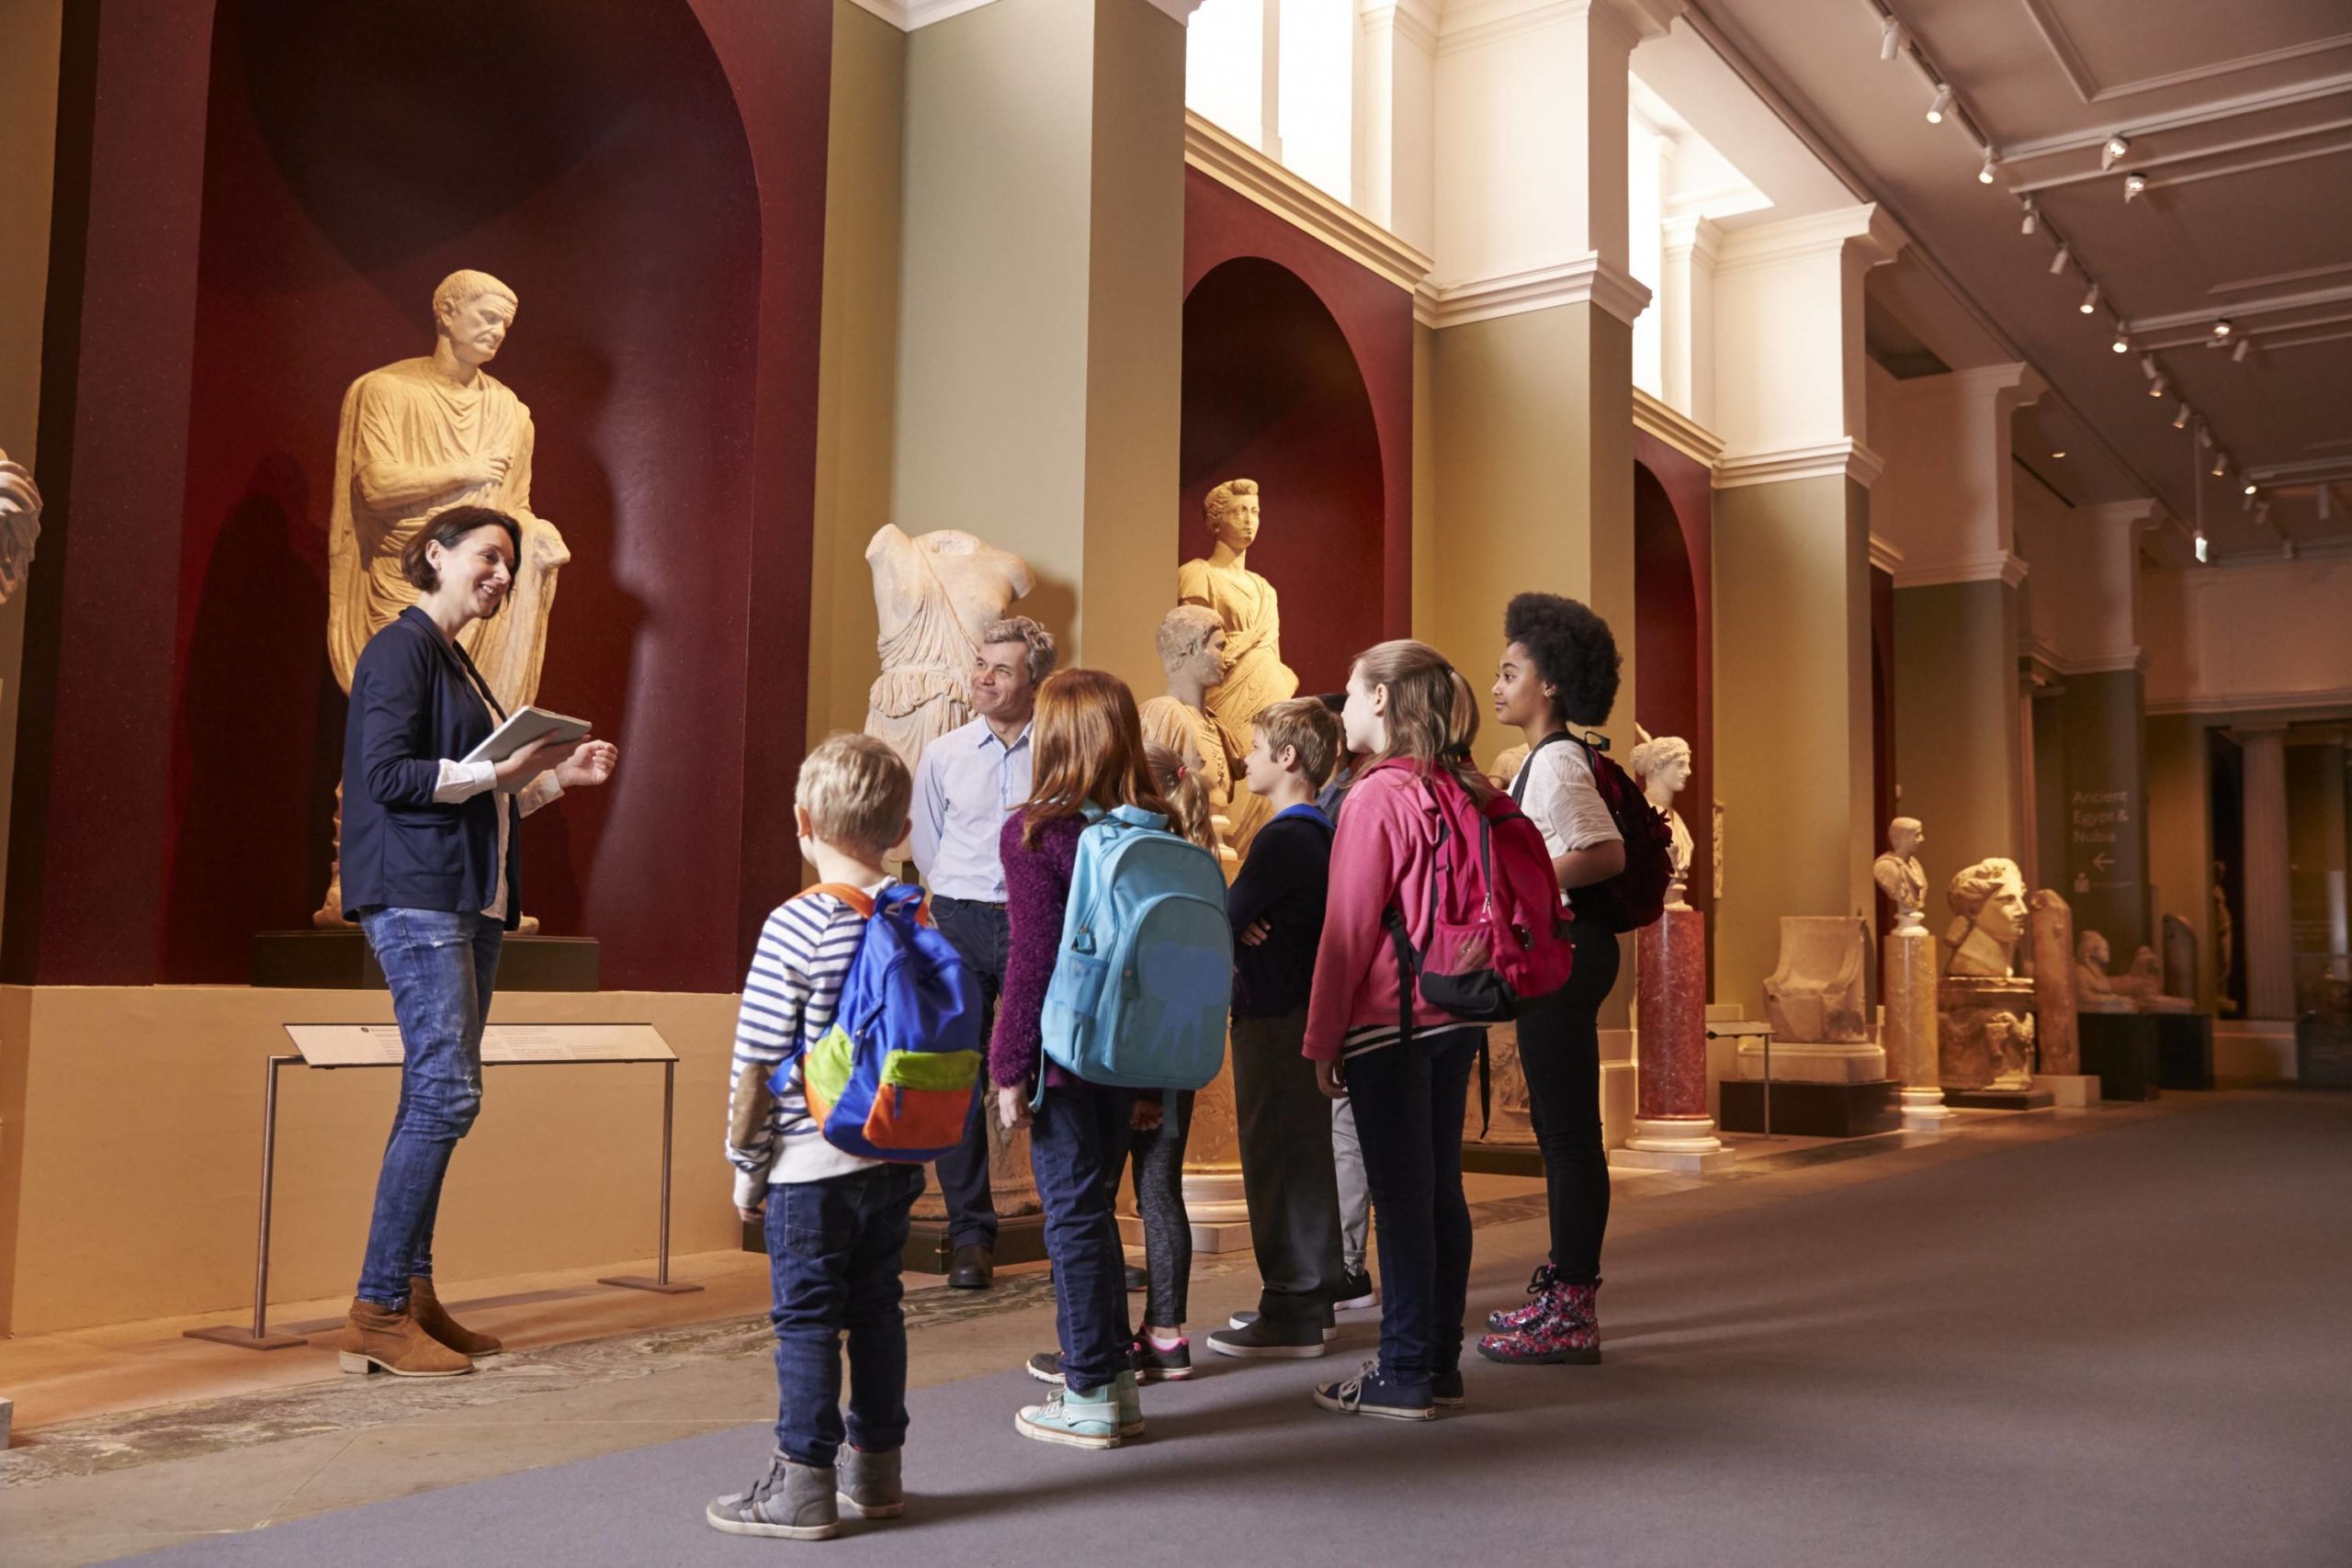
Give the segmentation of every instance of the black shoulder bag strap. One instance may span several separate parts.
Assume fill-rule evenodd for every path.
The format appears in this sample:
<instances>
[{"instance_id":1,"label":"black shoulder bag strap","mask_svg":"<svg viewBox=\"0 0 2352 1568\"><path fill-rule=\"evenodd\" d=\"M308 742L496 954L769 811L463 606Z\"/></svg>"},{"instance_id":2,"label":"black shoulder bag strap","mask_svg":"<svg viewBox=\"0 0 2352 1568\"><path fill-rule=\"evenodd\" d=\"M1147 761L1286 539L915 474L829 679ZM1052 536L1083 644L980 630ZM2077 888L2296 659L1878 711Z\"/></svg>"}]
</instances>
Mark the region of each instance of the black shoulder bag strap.
<instances>
[{"instance_id":1,"label":"black shoulder bag strap","mask_svg":"<svg viewBox=\"0 0 2352 1568\"><path fill-rule=\"evenodd\" d=\"M1525 790L1532 774L1532 764L1537 754L1553 744L1567 741L1574 739L1567 730L1563 729L1545 736L1530 752L1511 787L1510 794L1514 804L1523 805Z\"/></svg>"}]
</instances>

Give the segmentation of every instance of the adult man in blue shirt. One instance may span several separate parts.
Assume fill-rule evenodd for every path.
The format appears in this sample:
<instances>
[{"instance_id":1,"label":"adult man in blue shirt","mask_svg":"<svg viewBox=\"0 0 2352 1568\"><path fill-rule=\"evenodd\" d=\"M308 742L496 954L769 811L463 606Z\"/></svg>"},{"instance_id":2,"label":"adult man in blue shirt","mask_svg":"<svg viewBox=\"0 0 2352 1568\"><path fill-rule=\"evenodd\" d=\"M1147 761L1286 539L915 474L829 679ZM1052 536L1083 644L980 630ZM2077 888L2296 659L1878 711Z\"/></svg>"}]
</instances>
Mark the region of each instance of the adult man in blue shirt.
<instances>
[{"instance_id":1,"label":"adult man in blue shirt","mask_svg":"<svg viewBox=\"0 0 2352 1568\"><path fill-rule=\"evenodd\" d=\"M1014 615L987 626L969 684L976 718L927 746L915 770L910 853L928 887L935 923L979 977L991 1025L1003 977L1009 940L1005 883L998 848L1003 822L1028 801L1032 786L1031 724L1036 687L1055 667L1056 645L1051 634L1029 617ZM992 1113L985 1105L961 1149L937 1161L936 1169L947 1212L951 1258L948 1283L960 1289L984 1289L991 1282L998 1220L990 1192L988 1118Z\"/></svg>"}]
</instances>

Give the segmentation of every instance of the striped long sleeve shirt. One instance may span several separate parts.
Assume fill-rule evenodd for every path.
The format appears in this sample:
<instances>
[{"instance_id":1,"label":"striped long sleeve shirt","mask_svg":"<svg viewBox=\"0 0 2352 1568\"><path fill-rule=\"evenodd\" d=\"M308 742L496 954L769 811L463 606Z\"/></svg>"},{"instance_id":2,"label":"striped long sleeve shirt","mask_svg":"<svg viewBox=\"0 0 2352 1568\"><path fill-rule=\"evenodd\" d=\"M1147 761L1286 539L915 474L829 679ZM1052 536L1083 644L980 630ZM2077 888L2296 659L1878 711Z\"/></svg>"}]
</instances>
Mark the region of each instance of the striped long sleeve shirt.
<instances>
[{"instance_id":1,"label":"striped long sleeve shirt","mask_svg":"<svg viewBox=\"0 0 2352 1568\"><path fill-rule=\"evenodd\" d=\"M763 927L744 986L732 1057L727 1156L735 1171L735 1201L745 1208L758 1206L771 1183L812 1181L852 1172L875 1163L833 1147L810 1116L797 1071L783 1094L772 1093L767 1081L780 1063L814 1046L832 1027L841 989L866 923L859 910L832 894L812 891L773 910Z\"/></svg>"}]
</instances>

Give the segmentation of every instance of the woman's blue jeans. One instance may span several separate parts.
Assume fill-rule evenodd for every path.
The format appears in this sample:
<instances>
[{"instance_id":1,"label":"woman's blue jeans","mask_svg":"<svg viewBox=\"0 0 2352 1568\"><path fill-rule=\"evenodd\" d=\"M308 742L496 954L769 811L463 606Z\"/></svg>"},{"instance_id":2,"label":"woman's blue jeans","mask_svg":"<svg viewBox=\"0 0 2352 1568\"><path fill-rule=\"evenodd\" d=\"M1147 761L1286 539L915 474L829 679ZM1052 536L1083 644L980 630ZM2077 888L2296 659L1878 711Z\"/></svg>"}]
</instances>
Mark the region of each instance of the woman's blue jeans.
<instances>
[{"instance_id":1,"label":"woman's blue jeans","mask_svg":"<svg viewBox=\"0 0 2352 1568\"><path fill-rule=\"evenodd\" d=\"M360 923L389 983L404 1052L401 1095L379 1176L367 1249L356 1293L360 1299L398 1311L407 1304L411 1276L432 1276L432 1241L442 1185L455 1146L477 1118L481 1098L481 1039L504 932L501 922L478 914L394 908L364 913Z\"/></svg>"}]
</instances>

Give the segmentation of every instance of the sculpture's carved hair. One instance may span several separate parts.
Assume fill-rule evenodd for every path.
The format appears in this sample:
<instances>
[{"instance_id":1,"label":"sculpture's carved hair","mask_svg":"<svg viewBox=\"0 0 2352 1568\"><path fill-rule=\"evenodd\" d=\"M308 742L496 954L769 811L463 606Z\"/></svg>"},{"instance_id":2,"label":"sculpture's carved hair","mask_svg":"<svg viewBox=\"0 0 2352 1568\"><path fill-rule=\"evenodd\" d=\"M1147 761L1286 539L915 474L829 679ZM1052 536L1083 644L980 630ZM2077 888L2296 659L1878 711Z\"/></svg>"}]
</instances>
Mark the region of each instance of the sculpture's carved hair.
<instances>
[{"instance_id":1,"label":"sculpture's carved hair","mask_svg":"<svg viewBox=\"0 0 2352 1568\"><path fill-rule=\"evenodd\" d=\"M1897 817L1890 820L1888 830L1890 842L1895 835L1905 832L1917 835L1922 832L1923 825L1920 819L1908 817Z\"/></svg>"},{"instance_id":2,"label":"sculpture's carved hair","mask_svg":"<svg viewBox=\"0 0 2352 1568\"><path fill-rule=\"evenodd\" d=\"M1208 491L1204 500L1204 513L1212 527L1228 513L1239 498L1259 496L1260 487L1256 480L1246 479L1237 479L1221 483Z\"/></svg>"},{"instance_id":3,"label":"sculpture's carved hair","mask_svg":"<svg viewBox=\"0 0 2352 1568\"><path fill-rule=\"evenodd\" d=\"M804 759L794 788L795 804L809 812L814 838L844 853L879 855L895 842L907 823L913 784L906 764L890 746L877 738L857 733L837 732L830 736Z\"/></svg>"},{"instance_id":4,"label":"sculpture's carved hair","mask_svg":"<svg viewBox=\"0 0 2352 1568\"><path fill-rule=\"evenodd\" d=\"M504 529L514 552L510 570L519 570L522 545L520 525L511 515L492 508L478 506L454 506L431 516L401 549L401 565L403 577L422 592L430 593L440 588L439 574L429 558L429 547L436 543L446 551L455 550L460 539L478 529L492 525Z\"/></svg>"},{"instance_id":5,"label":"sculpture's carved hair","mask_svg":"<svg viewBox=\"0 0 2352 1568\"><path fill-rule=\"evenodd\" d=\"M1202 605L1184 604L1171 609L1160 623L1156 634L1156 650L1163 667L1171 667L1193 655L1204 646L1211 636L1222 629L1222 621L1215 612Z\"/></svg>"},{"instance_id":6,"label":"sculpture's carved hair","mask_svg":"<svg viewBox=\"0 0 2352 1568\"><path fill-rule=\"evenodd\" d=\"M432 308L436 321L440 319L446 306L462 306L483 294L496 294L519 310L519 299L513 289L499 279L486 273L471 269L460 269L446 276L436 288L433 296Z\"/></svg>"},{"instance_id":7,"label":"sculpture's carved hair","mask_svg":"<svg viewBox=\"0 0 2352 1568\"><path fill-rule=\"evenodd\" d=\"M1954 913L1965 917L1974 917L2003 884L2015 883L2022 891L2022 874L2015 863L2006 857L1992 857L1970 866L1956 874L1948 887L1948 899Z\"/></svg>"},{"instance_id":8,"label":"sculpture's carved hair","mask_svg":"<svg viewBox=\"0 0 2352 1568\"><path fill-rule=\"evenodd\" d=\"M1344 732L1339 718L1320 697L1294 697L1262 709L1253 720L1255 729L1263 738L1270 754L1278 757L1283 747L1295 748L1301 774L1309 786L1319 791L1329 779L1344 746Z\"/></svg>"},{"instance_id":9,"label":"sculpture's carved hair","mask_svg":"<svg viewBox=\"0 0 2352 1568\"><path fill-rule=\"evenodd\" d=\"M1033 686L1041 682L1054 671L1057 659L1057 644L1053 635L1034 619L1026 616L1010 616L991 622L982 631L980 641L981 647L1017 642L1024 644L1027 649L1025 663L1028 681Z\"/></svg>"},{"instance_id":10,"label":"sculpture's carved hair","mask_svg":"<svg viewBox=\"0 0 2352 1568\"><path fill-rule=\"evenodd\" d=\"M1549 592L1524 592L1514 597L1507 605L1504 633L1507 641L1525 647L1543 682L1553 687L1554 718L1571 723L1598 726L1607 721L1620 685L1623 660L1607 621L1582 603Z\"/></svg>"},{"instance_id":11,"label":"sculpture's carved hair","mask_svg":"<svg viewBox=\"0 0 2352 1568\"><path fill-rule=\"evenodd\" d=\"M1646 740L1635 746L1627 758L1630 770L1635 779L1645 783L1652 774L1670 767L1678 761L1687 765L1691 761L1692 750L1690 741L1680 737L1668 736Z\"/></svg>"}]
</instances>

